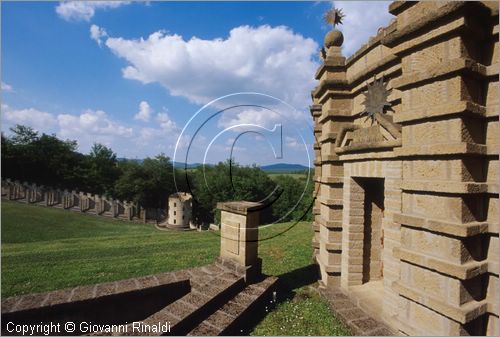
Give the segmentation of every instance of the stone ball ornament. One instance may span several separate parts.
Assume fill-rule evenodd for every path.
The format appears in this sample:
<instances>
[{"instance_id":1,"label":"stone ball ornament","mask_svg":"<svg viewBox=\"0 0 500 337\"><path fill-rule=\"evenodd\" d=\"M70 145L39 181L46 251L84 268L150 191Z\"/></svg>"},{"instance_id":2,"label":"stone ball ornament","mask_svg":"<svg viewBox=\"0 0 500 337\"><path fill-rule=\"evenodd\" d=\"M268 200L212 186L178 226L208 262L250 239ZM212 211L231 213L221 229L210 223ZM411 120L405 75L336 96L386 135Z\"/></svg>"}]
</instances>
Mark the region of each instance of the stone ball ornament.
<instances>
[{"instance_id":1,"label":"stone ball ornament","mask_svg":"<svg viewBox=\"0 0 500 337\"><path fill-rule=\"evenodd\" d=\"M336 29L334 29L329 32L326 35L324 39L324 43L325 47L329 48L333 46L338 47L342 46L344 39L342 32Z\"/></svg>"}]
</instances>

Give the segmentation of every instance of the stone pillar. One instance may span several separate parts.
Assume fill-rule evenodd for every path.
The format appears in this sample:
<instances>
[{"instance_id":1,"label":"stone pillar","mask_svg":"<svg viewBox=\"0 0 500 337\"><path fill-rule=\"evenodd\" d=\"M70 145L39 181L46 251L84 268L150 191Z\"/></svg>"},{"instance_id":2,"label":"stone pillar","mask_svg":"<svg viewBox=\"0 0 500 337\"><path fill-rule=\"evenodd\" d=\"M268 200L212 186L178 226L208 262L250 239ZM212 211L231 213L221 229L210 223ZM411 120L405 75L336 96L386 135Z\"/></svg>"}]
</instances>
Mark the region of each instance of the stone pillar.
<instances>
[{"instance_id":1,"label":"stone pillar","mask_svg":"<svg viewBox=\"0 0 500 337\"><path fill-rule=\"evenodd\" d=\"M259 276L261 272L261 260L258 256L258 227L260 219L260 211L262 207L261 203L242 201L228 202L218 203L217 207L221 212L221 245L219 262L226 266L233 266L237 272L244 274L246 280L249 281Z\"/></svg>"},{"instance_id":2,"label":"stone pillar","mask_svg":"<svg viewBox=\"0 0 500 337\"><path fill-rule=\"evenodd\" d=\"M343 164L334 150L341 130L352 123L353 119L351 115L352 100L346 77L346 60L341 53L341 48L343 41L343 34L334 27L325 37L322 53L323 63L315 75L320 84L312 91L313 104L311 110L315 124L314 130L316 139L316 177L318 192L315 205L315 225L320 233L315 237L314 248L318 247L317 259L321 274L321 284L328 287L340 285L341 273L343 204L342 205L343 187Z\"/></svg>"},{"instance_id":3,"label":"stone pillar","mask_svg":"<svg viewBox=\"0 0 500 337\"><path fill-rule=\"evenodd\" d=\"M140 207L139 210L139 214L143 223L147 223L147 220L146 209L142 207Z\"/></svg>"},{"instance_id":4,"label":"stone pillar","mask_svg":"<svg viewBox=\"0 0 500 337\"><path fill-rule=\"evenodd\" d=\"M123 202L124 208L124 213L127 220L132 220L133 212L132 207L133 207L130 202L126 201Z\"/></svg>"},{"instance_id":5,"label":"stone pillar","mask_svg":"<svg viewBox=\"0 0 500 337\"><path fill-rule=\"evenodd\" d=\"M14 200L15 198L15 183L11 183L8 185L8 189L7 196L8 200Z\"/></svg>"}]
</instances>

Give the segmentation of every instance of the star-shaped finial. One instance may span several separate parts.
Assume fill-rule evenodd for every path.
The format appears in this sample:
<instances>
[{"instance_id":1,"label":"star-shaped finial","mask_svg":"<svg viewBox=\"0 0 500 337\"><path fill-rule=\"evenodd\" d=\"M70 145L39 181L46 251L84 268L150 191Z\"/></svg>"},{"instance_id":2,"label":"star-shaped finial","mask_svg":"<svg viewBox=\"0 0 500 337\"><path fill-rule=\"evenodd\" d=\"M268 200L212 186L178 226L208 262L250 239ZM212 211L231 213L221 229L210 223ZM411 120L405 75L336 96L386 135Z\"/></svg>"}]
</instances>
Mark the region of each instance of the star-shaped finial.
<instances>
[{"instance_id":1,"label":"star-shaped finial","mask_svg":"<svg viewBox=\"0 0 500 337\"><path fill-rule=\"evenodd\" d=\"M345 15L342 11L342 9L334 9L332 8L326 12L324 16L324 20L329 24L330 24L334 27L338 24L342 24L342 20L345 16Z\"/></svg>"}]
</instances>

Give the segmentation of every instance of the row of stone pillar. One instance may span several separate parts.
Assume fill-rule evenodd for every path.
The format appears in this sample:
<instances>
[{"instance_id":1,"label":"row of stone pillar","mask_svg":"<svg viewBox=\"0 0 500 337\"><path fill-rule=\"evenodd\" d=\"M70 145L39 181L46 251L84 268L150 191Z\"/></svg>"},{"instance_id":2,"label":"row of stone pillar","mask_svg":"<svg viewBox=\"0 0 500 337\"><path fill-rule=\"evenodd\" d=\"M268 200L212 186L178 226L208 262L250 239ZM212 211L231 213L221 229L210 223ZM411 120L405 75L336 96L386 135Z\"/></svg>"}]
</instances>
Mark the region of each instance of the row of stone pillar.
<instances>
[{"instance_id":1,"label":"row of stone pillar","mask_svg":"<svg viewBox=\"0 0 500 337\"><path fill-rule=\"evenodd\" d=\"M98 195L93 195L88 193L48 188L41 185L31 184L25 182L11 181L8 179L2 181L1 191L2 197L10 200L42 205L49 207L55 207L117 218L128 220L141 219L145 221L146 210L133 202L114 200Z\"/></svg>"}]
</instances>

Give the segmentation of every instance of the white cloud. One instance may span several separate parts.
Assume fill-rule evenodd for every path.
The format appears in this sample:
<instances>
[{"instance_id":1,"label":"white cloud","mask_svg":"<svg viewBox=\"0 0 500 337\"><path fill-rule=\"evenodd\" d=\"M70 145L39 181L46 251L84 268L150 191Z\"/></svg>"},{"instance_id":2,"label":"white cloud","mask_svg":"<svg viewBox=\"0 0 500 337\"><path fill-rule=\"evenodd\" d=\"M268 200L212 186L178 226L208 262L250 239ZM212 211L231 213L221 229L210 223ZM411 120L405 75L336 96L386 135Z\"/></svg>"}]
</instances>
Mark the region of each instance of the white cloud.
<instances>
[{"instance_id":1,"label":"white cloud","mask_svg":"<svg viewBox=\"0 0 500 337\"><path fill-rule=\"evenodd\" d=\"M286 124L287 121L282 114L275 113L266 109L255 108L251 108L238 111L226 111L221 117L218 121L218 127L222 128L226 128L233 127L237 125L254 125L266 128L271 129L277 124ZM240 132L240 129L233 129L237 132ZM297 116L288 116L292 119Z\"/></svg>"},{"instance_id":2,"label":"white cloud","mask_svg":"<svg viewBox=\"0 0 500 337\"><path fill-rule=\"evenodd\" d=\"M109 136L114 136L131 137L133 134L133 130L109 119L104 111L100 110L95 111L90 109L77 116L68 114L61 114L57 116L58 123L60 128L60 135L64 137L75 137L75 135L98 136L102 135Z\"/></svg>"},{"instance_id":3,"label":"white cloud","mask_svg":"<svg viewBox=\"0 0 500 337\"><path fill-rule=\"evenodd\" d=\"M90 37L97 42L100 47L102 43L102 40L108 36L106 31L98 26L94 24L92 24L90 28Z\"/></svg>"},{"instance_id":4,"label":"white cloud","mask_svg":"<svg viewBox=\"0 0 500 337\"><path fill-rule=\"evenodd\" d=\"M65 20L70 21L89 21L95 14L96 9L107 9L116 8L130 3L130 1L76 1L64 1L60 2L56 8L56 11L59 16Z\"/></svg>"},{"instance_id":5,"label":"white cloud","mask_svg":"<svg viewBox=\"0 0 500 337\"><path fill-rule=\"evenodd\" d=\"M150 119L151 114L152 110L150 106L147 101L141 101L139 105L139 110L135 116L134 115L134 119L144 121L144 122L148 122Z\"/></svg>"},{"instance_id":6,"label":"white cloud","mask_svg":"<svg viewBox=\"0 0 500 337\"><path fill-rule=\"evenodd\" d=\"M159 123L161 128L166 131L174 131L178 130L178 128L176 124L173 120L171 120L167 112L161 112L157 114L156 119Z\"/></svg>"},{"instance_id":7,"label":"white cloud","mask_svg":"<svg viewBox=\"0 0 500 337\"><path fill-rule=\"evenodd\" d=\"M344 56L350 56L360 48L364 44L368 41L369 37L376 35L379 28L387 26L394 16L388 12L388 7L392 1L333 1L334 7L342 9L346 16L343 21L343 24L338 27L343 31L344 38L343 49Z\"/></svg>"},{"instance_id":8,"label":"white cloud","mask_svg":"<svg viewBox=\"0 0 500 337\"><path fill-rule=\"evenodd\" d=\"M78 141L78 150L83 153L87 153L95 141L110 147L120 156L132 158L136 157L141 158L148 156L154 156L162 152L171 156L180 132L176 124L171 120L166 112L157 114L158 127L142 127L128 126L111 118L103 110L86 110L77 115L67 114L55 114L31 108L23 109L16 109L2 103L1 107L2 119L2 131L8 134L10 128L16 124L20 124L33 127L37 131L50 134L55 133L60 139L69 139Z\"/></svg>"},{"instance_id":9,"label":"white cloud","mask_svg":"<svg viewBox=\"0 0 500 337\"><path fill-rule=\"evenodd\" d=\"M7 92L12 92L14 91L12 86L2 81L1 84L1 90Z\"/></svg>"},{"instance_id":10,"label":"white cloud","mask_svg":"<svg viewBox=\"0 0 500 337\"><path fill-rule=\"evenodd\" d=\"M50 133L54 131L57 124L56 118L50 113L31 108L25 109L15 109L5 104L1 104L2 116L2 131L6 131L9 128L18 124L24 125L28 125L32 127L37 131L46 132Z\"/></svg>"},{"instance_id":11,"label":"white cloud","mask_svg":"<svg viewBox=\"0 0 500 337\"><path fill-rule=\"evenodd\" d=\"M204 104L218 97L232 93L246 91L262 92L279 98L298 108L306 108L310 103L310 90L315 86L314 74L318 65L314 60L318 47L316 42L292 31L285 26L275 27L264 25L257 27L242 26L232 29L226 39L204 40L196 37L186 40L178 35L169 35L161 31L155 32L145 39L129 39L110 37L106 39L106 45L118 56L124 59L130 64L123 69L123 76L128 79L138 80L143 83L159 82L174 96L182 96L197 104Z\"/></svg>"}]
</instances>

